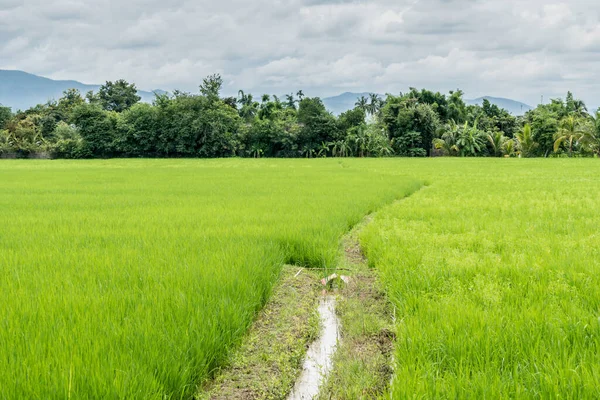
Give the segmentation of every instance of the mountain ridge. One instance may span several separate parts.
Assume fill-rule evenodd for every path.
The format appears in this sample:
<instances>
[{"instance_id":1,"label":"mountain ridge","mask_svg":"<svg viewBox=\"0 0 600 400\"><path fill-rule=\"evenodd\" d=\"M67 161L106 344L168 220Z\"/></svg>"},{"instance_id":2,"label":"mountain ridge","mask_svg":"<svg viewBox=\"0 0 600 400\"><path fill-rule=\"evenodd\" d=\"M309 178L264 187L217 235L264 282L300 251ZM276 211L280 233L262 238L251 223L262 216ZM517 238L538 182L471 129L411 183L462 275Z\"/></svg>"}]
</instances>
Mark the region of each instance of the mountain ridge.
<instances>
[{"instance_id":1,"label":"mountain ridge","mask_svg":"<svg viewBox=\"0 0 600 400\"><path fill-rule=\"evenodd\" d=\"M0 105L8 106L14 111L27 109L36 105L45 103L50 100L56 100L60 98L65 90L72 88L78 89L83 95L90 90L97 92L101 85L97 84L86 84L73 80L55 80L18 70L0 70ZM337 115L355 107L356 100L362 96L368 97L370 93L366 92L355 93L347 91L336 96L324 97L323 102L329 111ZM514 115L520 115L533 108L527 104L506 98L486 96L471 100L465 99L466 104L481 104L485 98ZM138 90L138 94L144 102L152 102L156 93L166 93L162 90L157 89L150 91Z\"/></svg>"},{"instance_id":2,"label":"mountain ridge","mask_svg":"<svg viewBox=\"0 0 600 400\"><path fill-rule=\"evenodd\" d=\"M354 108L357 99L363 96L368 97L370 93L366 92L357 93L351 92L346 92L336 96L328 97L322 99L327 109L334 114L338 115L347 110ZM501 108L505 109L510 113L516 116L522 115L526 112L535 108L519 101L500 97L485 96L475 99L466 99L464 100L467 105L482 105L484 98ZM385 95L379 94L378 95L385 98Z\"/></svg>"},{"instance_id":3,"label":"mountain ridge","mask_svg":"<svg viewBox=\"0 0 600 400\"><path fill-rule=\"evenodd\" d=\"M86 84L73 80L55 80L18 70L4 70L0 69L0 105L10 107L14 111L27 109L36 105L46 103L47 101L59 99L64 91L71 88L78 89L83 95L90 90L97 92L101 85L97 84ZM154 97L155 92L159 93L164 91L159 90L149 91L138 90L138 95L146 102L151 102Z\"/></svg>"}]
</instances>

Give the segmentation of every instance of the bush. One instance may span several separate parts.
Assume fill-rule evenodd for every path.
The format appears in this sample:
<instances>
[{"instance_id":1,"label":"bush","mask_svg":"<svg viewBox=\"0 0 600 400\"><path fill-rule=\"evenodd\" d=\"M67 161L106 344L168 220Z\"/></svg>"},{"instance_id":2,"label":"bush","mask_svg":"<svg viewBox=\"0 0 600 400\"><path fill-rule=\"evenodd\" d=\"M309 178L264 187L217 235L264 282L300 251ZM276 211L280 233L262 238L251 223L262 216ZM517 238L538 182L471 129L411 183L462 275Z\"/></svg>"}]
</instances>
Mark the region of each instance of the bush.
<instances>
[{"instance_id":1,"label":"bush","mask_svg":"<svg viewBox=\"0 0 600 400\"><path fill-rule=\"evenodd\" d=\"M79 131L75 126L66 124L65 122L59 122L53 132L54 137L56 138L56 142L48 146L48 150L51 154L53 158L63 158L70 159L91 157L91 154L85 151L84 146L83 139Z\"/></svg>"}]
</instances>

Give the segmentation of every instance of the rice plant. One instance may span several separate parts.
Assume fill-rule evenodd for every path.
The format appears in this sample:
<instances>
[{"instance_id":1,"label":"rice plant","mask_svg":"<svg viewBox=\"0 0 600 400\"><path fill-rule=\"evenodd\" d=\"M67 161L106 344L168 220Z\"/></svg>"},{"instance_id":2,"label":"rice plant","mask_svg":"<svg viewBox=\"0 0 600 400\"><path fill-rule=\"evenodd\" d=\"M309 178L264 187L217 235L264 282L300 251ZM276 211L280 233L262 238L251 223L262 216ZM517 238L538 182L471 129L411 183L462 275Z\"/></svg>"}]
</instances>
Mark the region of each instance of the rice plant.
<instances>
[{"instance_id":1,"label":"rice plant","mask_svg":"<svg viewBox=\"0 0 600 400\"><path fill-rule=\"evenodd\" d=\"M57 399L123 398L140 399L189 398L237 343L269 295L283 263L290 263L330 268L335 267L339 237L366 214L421 187L418 180L362 168L333 160L231 160L0 161L0 384L0 398Z\"/></svg>"},{"instance_id":2,"label":"rice plant","mask_svg":"<svg viewBox=\"0 0 600 400\"><path fill-rule=\"evenodd\" d=\"M491 160L437 160L384 160L368 167L425 179L430 185L412 196L381 211L361 236L371 264L379 270L397 311L396 369L390 396L397 399L416 398L568 398L591 399L600 397L600 216L600 164L595 160L537 160L513 159Z\"/></svg>"}]
</instances>

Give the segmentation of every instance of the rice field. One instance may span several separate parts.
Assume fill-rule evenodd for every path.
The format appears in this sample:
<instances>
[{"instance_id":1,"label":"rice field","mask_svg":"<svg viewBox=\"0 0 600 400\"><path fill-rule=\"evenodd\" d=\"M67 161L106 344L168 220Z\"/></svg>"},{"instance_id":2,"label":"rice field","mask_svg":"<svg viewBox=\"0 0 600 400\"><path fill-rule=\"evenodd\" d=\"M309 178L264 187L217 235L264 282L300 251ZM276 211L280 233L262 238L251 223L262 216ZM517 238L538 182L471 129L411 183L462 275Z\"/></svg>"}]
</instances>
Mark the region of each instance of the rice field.
<instances>
[{"instance_id":1,"label":"rice field","mask_svg":"<svg viewBox=\"0 0 600 400\"><path fill-rule=\"evenodd\" d=\"M1 161L0 167L0 399L61 399L122 398L139 399L190 398L202 381L224 360L229 349L237 344L256 313L265 302L284 262L334 268L339 237L368 212L417 189L422 183L412 179L355 168L335 160L308 162L301 160L112 160L106 161Z\"/></svg>"},{"instance_id":2,"label":"rice field","mask_svg":"<svg viewBox=\"0 0 600 400\"><path fill-rule=\"evenodd\" d=\"M383 210L363 232L362 241L372 265L380 271L396 310L397 325L396 370L390 396L396 399L417 398L536 398L589 399L600 398L600 184L600 166L596 160L438 160L385 162L388 168L425 179L429 185L412 196Z\"/></svg>"},{"instance_id":3,"label":"rice field","mask_svg":"<svg viewBox=\"0 0 600 400\"><path fill-rule=\"evenodd\" d=\"M231 160L4 161L0 167L0 398L80 399L95 398L189 398L235 346L268 297L284 263L334 269L337 262L339 238L369 212L380 210L359 238L396 309L395 375L389 393L390 398L600 398L600 165L595 159L503 159Z\"/></svg>"}]
</instances>

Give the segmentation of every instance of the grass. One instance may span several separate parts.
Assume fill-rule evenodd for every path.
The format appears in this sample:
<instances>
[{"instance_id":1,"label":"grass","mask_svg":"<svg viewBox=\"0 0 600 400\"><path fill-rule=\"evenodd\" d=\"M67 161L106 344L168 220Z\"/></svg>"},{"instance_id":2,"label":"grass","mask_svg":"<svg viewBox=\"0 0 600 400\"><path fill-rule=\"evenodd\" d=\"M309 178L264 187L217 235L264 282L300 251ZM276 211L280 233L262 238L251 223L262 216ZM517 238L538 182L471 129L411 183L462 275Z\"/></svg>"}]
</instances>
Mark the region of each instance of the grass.
<instances>
[{"instance_id":1,"label":"grass","mask_svg":"<svg viewBox=\"0 0 600 400\"><path fill-rule=\"evenodd\" d=\"M391 398L568 398L591 399L600 397L600 212L600 164L595 160L445 160L406 160L377 162L369 167L420 177L428 181L430 186L379 212L374 221L362 231L361 239L371 264L379 270L389 296L397 308L396 370L390 394Z\"/></svg>"},{"instance_id":2,"label":"grass","mask_svg":"<svg viewBox=\"0 0 600 400\"><path fill-rule=\"evenodd\" d=\"M284 263L333 268L336 263L339 238L366 214L421 187L419 180L360 166L360 163L331 160L99 160L91 161L5 161L0 163L0 293L0 398L60 399L95 398L190 398L236 346L267 299Z\"/></svg>"}]
</instances>

